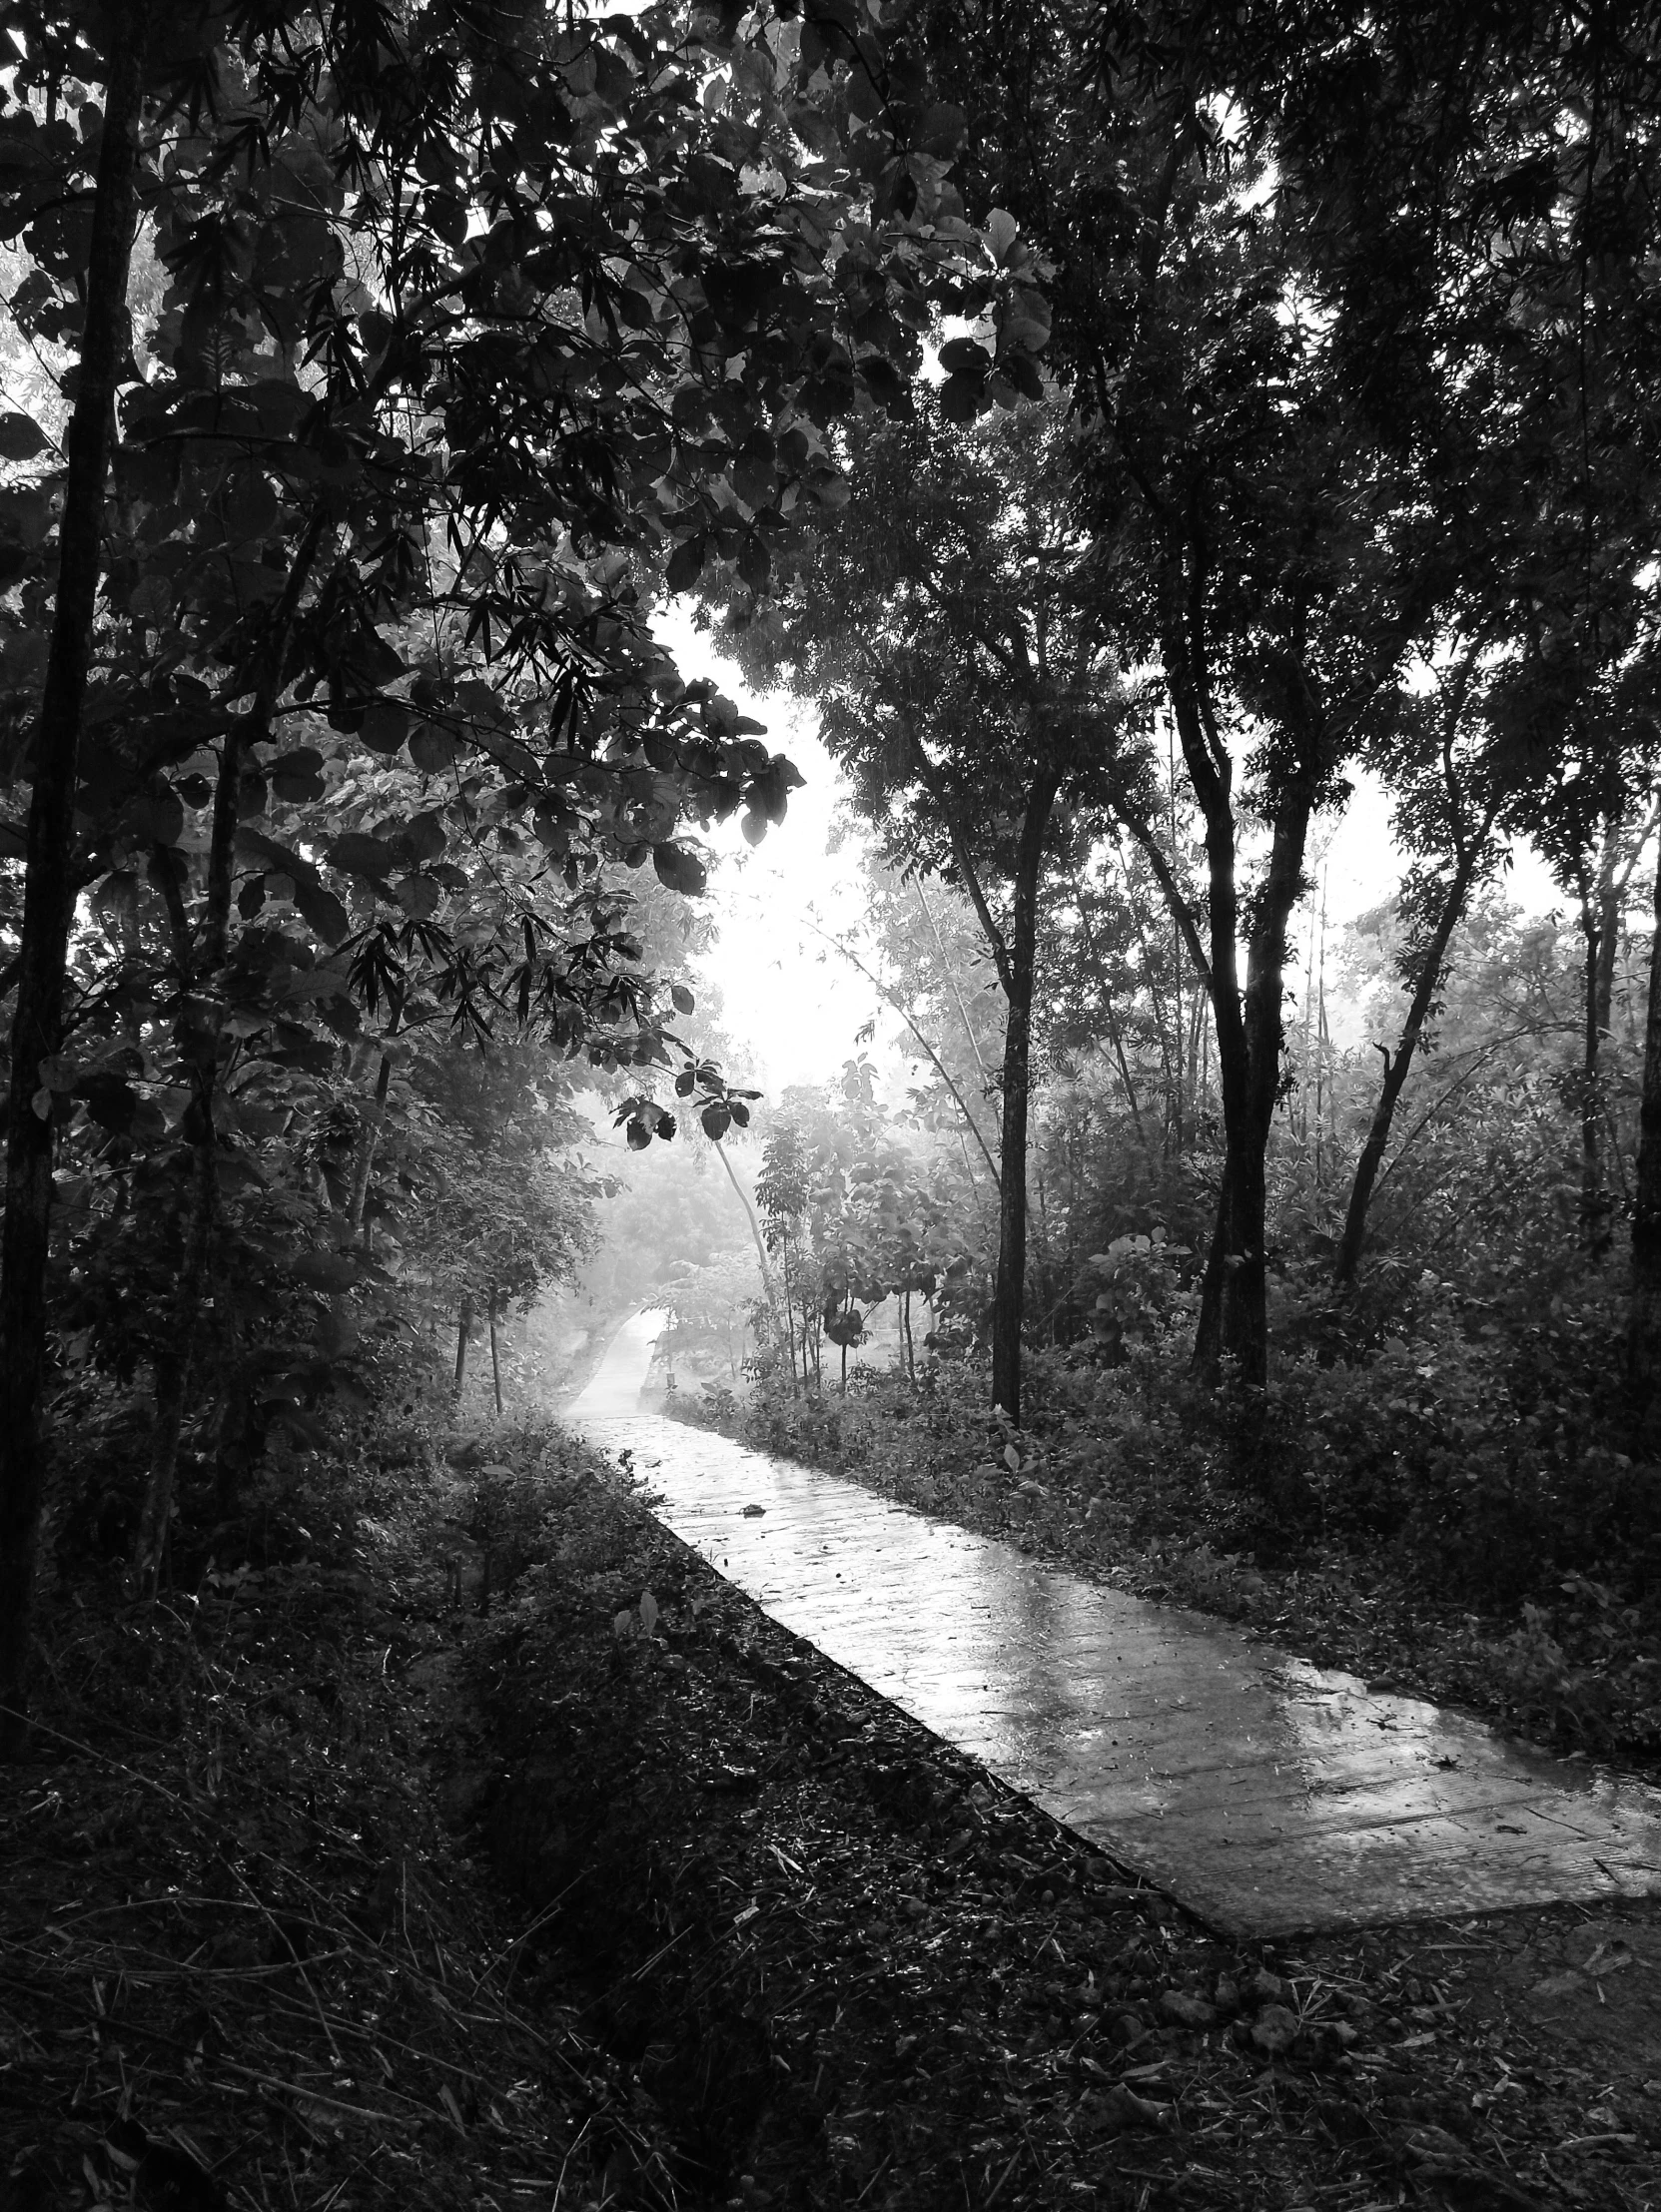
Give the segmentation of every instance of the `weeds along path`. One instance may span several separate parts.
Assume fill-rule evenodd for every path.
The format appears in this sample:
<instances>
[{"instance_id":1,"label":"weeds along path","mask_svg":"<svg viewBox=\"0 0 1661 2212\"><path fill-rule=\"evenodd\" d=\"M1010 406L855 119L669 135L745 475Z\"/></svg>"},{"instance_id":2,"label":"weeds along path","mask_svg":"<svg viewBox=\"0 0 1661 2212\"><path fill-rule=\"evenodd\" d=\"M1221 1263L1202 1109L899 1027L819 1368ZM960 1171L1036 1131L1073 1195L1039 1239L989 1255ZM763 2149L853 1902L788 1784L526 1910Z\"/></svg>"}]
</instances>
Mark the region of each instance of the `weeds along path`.
<instances>
[{"instance_id":1,"label":"weeds along path","mask_svg":"<svg viewBox=\"0 0 1661 2212\"><path fill-rule=\"evenodd\" d=\"M1261 2212L1264 2206L1582 2207L1649 2212L1661 2130L1644 2021L1661 1955L1639 1908L1560 1908L1278 1943L1220 1937L769 1619L649 1516L633 1487L556 1433L495 1431L438 1469L418 1438L389 1475L324 1468L305 1497L266 1500L246 1563L199 1569L159 1608L128 1607L114 1578L78 1582L52 1614L37 1756L0 1779L0 2202L8 2212L224 2212L698 2211L719 2206L785 2212Z\"/></svg>"},{"instance_id":2,"label":"weeds along path","mask_svg":"<svg viewBox=\"0 0 1661 2212\"><path fill-rule=\"evenodd\" d=\"M768 1613L1080 1835L1111 1850L1220 1926L1258 1937L1549 1902L1661 1894L1661 1793L1519 1749L1480 1724L1411 1698L1372 1696L1355 1678L1319 1671L1220 1622L1097 1586L1000 1541L893 1503L857 1484L634 1409L658 1318L642 1314L624 1328L570 1416L593 1442L620 1454L647 1480L658 1517Z\"/></svg>"},{"instance_id":3,"label":"weeds along path","mask_svg":"<svg viewBox=\"0 0 1661 2212\"><path fill-rule=\"evenodd\" d=\"M1651 2002L1661 1968L1661 1932L1647 1906L1564 1907L1268 1942L1213 1931L775 1622L618 1488L599 1482L561 1507L508 1607L468 1635L463 1672L484 1726L476 1830L525 1904L514 1988L576 2006L576 2024L611 2060L666 2150L624 2203L975 2212L1101 2207L1103 2212L1260 2212L1268 2206L1650 2207L1661 2120Z\"/></svg>"}]
</instances>

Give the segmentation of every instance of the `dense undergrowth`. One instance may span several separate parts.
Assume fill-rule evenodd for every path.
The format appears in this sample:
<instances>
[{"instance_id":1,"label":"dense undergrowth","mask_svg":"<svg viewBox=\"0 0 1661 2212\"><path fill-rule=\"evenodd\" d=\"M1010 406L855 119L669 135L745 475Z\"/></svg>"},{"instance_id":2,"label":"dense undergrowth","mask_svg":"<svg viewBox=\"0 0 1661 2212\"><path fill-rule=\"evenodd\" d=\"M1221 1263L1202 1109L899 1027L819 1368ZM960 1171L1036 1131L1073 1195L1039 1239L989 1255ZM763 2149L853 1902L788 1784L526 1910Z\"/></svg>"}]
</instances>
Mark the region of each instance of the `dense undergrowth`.
<instances>
[{"instance_id":1,"label":"dense undergrowth","mask_svg":"<svg viewBox=\"0 0 1661 2212\"><path fill-rule=\"evenodd\" d=\"M141 1476L106 1439L91 1509L67 1500L29 1757L0 1787L0 2203L7 2212L275 2212L275 2207L669 2212L715 2207L997 2212L1402 2203L1647 2207L1643 2175L1657 2129L1648 2041L1594 1997L1583 1959L1647 1960L1648 1924L1579 1908L1267 1949L1209 1932L770 1622L652 1520L635 1489L577 1443L541 1426L452 1433L417 1416L365 1429L358 1452L272 1466L235 1522L211 1520L209 1490L187 1486L168 1591L143 1605L71 1535ZM1532 1988L1582 1996L1572 2033L1542 2026ZM1610 1999L1642 1998L1637 1962Z\"/></svg>"},{"instance_id":2,"label":"dense undergrowth","mask_svg":"<svg viewBox=\"0 0 1661 2212\"><path fill-rule=\"evenodd\" d=\"M461 1600L511 1581L521 1557L524 1483L534 1462L542 1521L583 1464L549 1439L497 1440L495 1473L452 1474L421 1427L380 1428L355 1459L308 1458L268 1477L234 1524L184 1518L175 1532L173 1586L154 1604L128 1598L124 1567L87 1561L68 1540L40 1636L30 1755L0 1791L5 1967L0 1996L0 2202L29 2211L120 2204L198 2212L227 2207L510 2204L566 2186L570 2204L601 2199L608 2160L637 2158L640 2128L566 2006L526 2006L511 1984L517 1926L456 1846L447 1828L463 1746L427 1725L428 1679L443 1674Z\"/></svg>"},{"instance_id":3,"label":"dense undergrowth","mask_svg":"<svg viewBox=\"0 0 1661 2212\"><path fill-rule=\"evenodd\" d=\"M1119 1367L1033 1354L1023 1432L988 1414L987 1375L974 1361L942 1360L919 1369L915 1385L898 1372L856 1369L846 1395L793 1397L775 1384L745 1400L720 1390L673 1404L678 1417L715 1426L755 1446L848 1474L902 1502L1014 1536L1027 1546L1163 1596L1261 1627L1320 1661L1475 1706L1563 1748L1644 1763L1661 1760L1661 1466L1631 1451L1604 1408L1620 1403L1611 1342L1596 1313L1518 1333L1481 1318L1383 1342L1365 1363L1291 1361L1261 1395L1196 1385L1178 1339L1139 1348Z\"/></svg>"}]
</instances>

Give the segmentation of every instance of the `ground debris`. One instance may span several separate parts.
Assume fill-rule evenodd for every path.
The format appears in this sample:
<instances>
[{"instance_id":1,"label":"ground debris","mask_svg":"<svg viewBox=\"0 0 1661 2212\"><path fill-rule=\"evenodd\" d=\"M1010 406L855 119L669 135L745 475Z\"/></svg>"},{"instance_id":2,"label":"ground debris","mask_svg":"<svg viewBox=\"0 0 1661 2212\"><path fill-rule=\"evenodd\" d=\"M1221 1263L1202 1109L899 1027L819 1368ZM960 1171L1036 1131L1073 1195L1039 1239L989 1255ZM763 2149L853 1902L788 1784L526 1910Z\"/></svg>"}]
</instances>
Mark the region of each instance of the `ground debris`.
<instances>
[{"instance_id":1,"label":"ground debris","mask_svg":"<svg viewBox=\"0 0 1661 2212\"><path fill-rule=\"evenodd\" d=\"M152 2152L241 2212L539 2207L544 2212L766 2211L1381 2212L1398 2207L1654 2212L1661 2131L1651 2003L1661 1932L1647 1910L1540 1912L1282 1944L1237 1943L1209 1929L759 1615L596 1469L562 1484L506 1602L481 1621L450 1609L420 1513L456 1515L464 1468L409 1502L407 1531L352 1582L304 1565L245 1575L148 1614L88 1606L49 1653L58 1677L37 1764L13 1771L0 1814L7 1879L0 1901L0 2119L13 2212L160 2203L134 2183Z\"/></svg>"},{"instance_id":2,"label":"ground debris","mask_svg":"<svg viewBox=\"0 0 1661 2212\"><path fill-rule=\"evenodd\" d=\"M504 1620L475 1643L469 1666L505 1779L484 1824L498 1867L547 1916L524 1970L583 2003L577 2022L650 2091L686 2202L765 2206L1108 2208L1457 2205L1502 2182L1545 2207L1590 2201L1553 2168L1553 2146L1585 2128L1570 2098L1487 2096L1492 2054L1518 2051L1502 1990L1478 1981L1477 1961L1512 1960L1518 1917L1280 1943L1236 1943L1207 1928L761 1615L684 1547L645 1520L618 1536L617 1587L650 1578L662 1612L658 1639L619 1647L582 1631L581 1593L550 1581L541 1617ZM1632 2212L1656 2203L1641 2165L1612 2158L1601 2203ZM709 1794L703 1779L724 1767L757 1774L753 1795ZM1586 1919L1573 1909L1523 1916L1542 1941ZM1432 2127L1463 2148L1437 2165L1412 2150ZM586 1616L603 1622L610 1586L599 1586Z\"/></svg>"}]
</instances>

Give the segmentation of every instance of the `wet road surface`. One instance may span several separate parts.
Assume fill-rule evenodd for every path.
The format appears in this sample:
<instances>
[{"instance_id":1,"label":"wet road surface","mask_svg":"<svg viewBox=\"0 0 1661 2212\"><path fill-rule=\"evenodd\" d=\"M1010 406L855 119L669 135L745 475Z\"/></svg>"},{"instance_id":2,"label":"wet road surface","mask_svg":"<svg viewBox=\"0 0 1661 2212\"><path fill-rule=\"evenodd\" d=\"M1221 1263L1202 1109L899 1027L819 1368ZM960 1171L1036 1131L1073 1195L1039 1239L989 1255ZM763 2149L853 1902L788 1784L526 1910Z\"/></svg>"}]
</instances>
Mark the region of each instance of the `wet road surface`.
<instances>
[{"instance_id":1,"label":"wet road surface","mask_svg":"<svg viewBox=\"0 0 1661 2212\"><path fill-rule=\"evenodd\" d=\"M1514 1746L1481 1724L1414 1699L1370 1694L1356 1678L1315 1669L1222 1622L1106 1589L999 1542L892 1503L854 1484L637 1410L660 1315L627 1322L567 1419L604 1450L631 1452L661 1521L775 1618L1066 1824L1221 1927L1256 1936L1661 1891L1661 1793Z\"/></svg>"}]
</instances>

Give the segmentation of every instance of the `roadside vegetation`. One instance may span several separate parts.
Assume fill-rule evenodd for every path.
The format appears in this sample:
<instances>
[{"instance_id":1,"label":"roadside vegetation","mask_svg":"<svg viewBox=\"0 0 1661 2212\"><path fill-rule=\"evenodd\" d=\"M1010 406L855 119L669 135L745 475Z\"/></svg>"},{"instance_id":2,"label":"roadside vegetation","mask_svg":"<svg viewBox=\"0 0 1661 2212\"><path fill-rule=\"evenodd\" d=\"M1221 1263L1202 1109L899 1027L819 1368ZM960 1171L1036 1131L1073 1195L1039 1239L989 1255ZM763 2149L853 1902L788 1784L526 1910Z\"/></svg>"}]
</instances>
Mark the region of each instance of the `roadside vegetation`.
<instances>
[{"instance_id":1,"label":"roadside vegetation","mask_svg":"<svg viewBox=\"0 0 1661 2212\"><path fill-rule=\"evenodd\" d=\"M638 1488L541 1423L451 1429L441 1388L352 1458L268 1473L236 1534L184 1517L165 1603L123 1600L120 1562L81 1563L55 1588L32 1757L0 1805L5 1866L0 2092L8 2207L259 2208L556 2204L564 2207L1001 2208L1414 2204L1644 2208L1657 2144L1644 2007L1661 1952L1631 1909L1574 1907L1261 1945L1219 1938L764 1618L651 1519Z\"/></svg>"}]
</instances>

